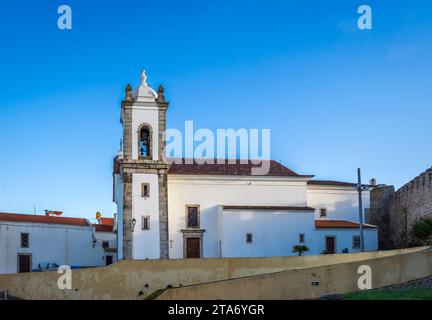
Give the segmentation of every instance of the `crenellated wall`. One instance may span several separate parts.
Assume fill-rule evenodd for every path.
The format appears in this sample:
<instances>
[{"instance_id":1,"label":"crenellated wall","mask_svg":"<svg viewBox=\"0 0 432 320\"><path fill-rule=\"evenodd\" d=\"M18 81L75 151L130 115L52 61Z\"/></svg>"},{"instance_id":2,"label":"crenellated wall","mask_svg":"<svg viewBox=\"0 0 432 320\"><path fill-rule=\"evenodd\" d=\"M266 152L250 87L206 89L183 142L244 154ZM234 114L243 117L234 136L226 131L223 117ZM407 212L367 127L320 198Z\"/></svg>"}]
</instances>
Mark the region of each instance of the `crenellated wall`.
<instances>
[{"instance_id":1,"label":"crenellated wall","mask_svg":"<svg viewBox=\"0 0 432 320\"><path fill-rule=\"evenodd\" d=\"M394 192L394 186L383 186L375 188L371 193L371 218L370 222L380 226L379 240L381 249L400 248L407 247L410 243L410 235L413 224L421 218L427 216L432 218L432 168L430 168Z\"/></svg>"}]
</instances>

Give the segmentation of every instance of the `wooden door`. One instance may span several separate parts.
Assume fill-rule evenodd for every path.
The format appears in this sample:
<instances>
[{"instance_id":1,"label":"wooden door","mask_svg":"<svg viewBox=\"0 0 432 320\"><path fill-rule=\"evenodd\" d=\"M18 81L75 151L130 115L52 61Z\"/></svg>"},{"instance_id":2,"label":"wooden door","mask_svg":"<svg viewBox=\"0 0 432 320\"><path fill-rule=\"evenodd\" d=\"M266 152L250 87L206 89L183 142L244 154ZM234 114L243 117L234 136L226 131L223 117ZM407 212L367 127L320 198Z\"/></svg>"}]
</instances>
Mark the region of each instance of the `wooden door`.
<instances>
[{"instance_id":1,"label":"wooden door","mask_svg":"<svg viewBox=\"0 0 432 320\"><path fill-rule=\"evenodd\" d=\"M335 252L335 237L333 236L330 236L326 237L326 252L329 254L334 254Z\"/></svg>"},{"instance_id":2,"label":"wooden door","mask_svg":"<svg viewBox=\"0 0 432 320\"><path fill-rule=\"evenodd\" d=\"M113 262L113 256L107 255L106 258L106 266L111 265Z\"/></svg>"},{"instance_id":3,"label":"wooden door","mask_svg":"<svg viewBox=\"0 0 432 320\"><path fill-rule=\"evenodd\" d=\"M200 251L201 253L200 242L200 238L196 237L191 237L186 239L186 257L189 258L200 258L201 256Z\"/></svg>"},{"instance_id":4,"label":"wooden door","mask_svg":"<svg viewBox=\"0 0 432 320\"><path fill-rule=\"evenodd\" d=\"M18 254L18 273L32 272L31 271L31 255L29 254Z\"/></svg>"}]
</instances>

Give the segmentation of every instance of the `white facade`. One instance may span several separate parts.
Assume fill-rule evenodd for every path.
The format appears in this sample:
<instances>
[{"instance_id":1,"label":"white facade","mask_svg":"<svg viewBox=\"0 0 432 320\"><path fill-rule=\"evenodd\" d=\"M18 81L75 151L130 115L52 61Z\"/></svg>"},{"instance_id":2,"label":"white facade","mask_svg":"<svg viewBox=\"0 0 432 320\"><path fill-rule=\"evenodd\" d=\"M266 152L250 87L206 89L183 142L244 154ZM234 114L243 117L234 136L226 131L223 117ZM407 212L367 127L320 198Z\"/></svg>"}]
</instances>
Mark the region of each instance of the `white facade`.
<instances>
[{"instance_id":1,"label":"white facade","mask_svg":"<svg viewBox=\"0 0 432 320\"><path fill-rule=\"evenodd\" d=\"M344 249L350 253L359 252L360 247L353 247L353 237L359 235L359 229L317 229L314 224L314 211L274 210L249 210L223 210L221 244L223 257L259 257L288 256L293 255L292 250L293 246L301 244L307 246L310 250L305 254L310 255L321 254L326 248L326 236L335 237L335 253L343 253ZM365 228L365 251L376 251L378 242L376 228ZM252 234L252 242L246 241L246 234ZM300 243L300 234L303 234L304 241Z\"/></svg>"},{"instance_id":2,"label":"white facade","mask_svg":"<svg viewBox=\"0 0 432 320\"><path fill-rule=\"evenodd\" d=\"M90 226L80 226L45 223L6 221L0 221L0 274L11 273L17 273L19 264L18 260L19 255L29 255L30 257L32 271L37 271L39 263L55 263L58 265L68 265L73 268L92 267L105 265L105 254L101 244L96 241L94 227ZM21 247L21 233L28 234L28 247Z\"/></svg>"},{"instance_id":3,"label":"white facade","mask_svg":"<svg viewBox=\"0 0 432 320\"><path fill-rule=\"evenodd\" d=\"M314 224L313 211L263 210L258 209L254 210L247 209L241 210L225 210L221 209L222 223L221 244L223 257L259 257L288 256L292 255L292 246L299 244L299 234L304 233L306 242L304 244L308 246L311 250L308 254L319 254L319 247L315 245L316 239ZM251 242L246 241L246 234L251 234Z\"/></svg>"},{"instance_id":4,"label":"white facade","mask_svg":"<svg viewBox=\"0 0 432 320\"><path fill-rule=\"evenodd\" d=\"M220 228L219 205L252 205L263 206L267 205L282 206L286 205L301 206L306 206L306 178L255 177L215 176L168 175L168 198L170 253L170 258L184 258L183 231L186 227L186 205L200 205L200 228L204 230L203 239L203 257L220 257Z\"/></svg>"},{"instance_id":5,"label":"white facade","mask_svg":"<svg viewBox=\"0 0 432 320\"><path fill-rule=\"evenodd\" d=\"M300 244L305 244L310 250L305 254L321 254L326 248L326 236L335 236L335 253L342 253L345 248L349 252L357 252L361 249L353 246L353 237L359 235L359 228L320 229L315 227L315 220L319 218L319 209L324 208L327 212L327 217L322 219L358 221L358 195L354 187L344 187L327 185L310 187L306 182L311 178L301 177L259 177L168 175L170 258L185 258L184 228L186 230L186 207L190 205L200 205L200 229L204 230L202 237L202 257L261 257L293 255L292 246ZM378 250L377 228L364 228L365 251ZM244 209L226 210L222 206L272 206L276 207L293 206L292 210L272 209ZM369 208L369 193L364 193L364 205ZM252 234L252 243L246 243L246 234ZM294 207L314 207L310 210L299 210ZM305 243L300 243L300 234L304 235Z\"/></svg>"},{"instance_id":6,"label":"white facade","mask_svg":"<svg viewBox=\"0 0 432 320\"><path fill-rule=\"evenodd\" d=\"M318 185L308 184L307 199L308 205L316 209L315 214L316 219L324 218L331 219L343 219L358 222L359 220L358 203L358 193L355 188L351 186L327 185ZM363 208L370 208L370 195L369 191L364 191L362 194L362 198ZM326 213L325 217L320 216L321 209L325 209ZM365 221L365 214L363 214L363 224Z\"/></svg>"},{"instance_id":7,"label":"white facade","mask_svg":"<svg viewBox=\"0 0 432 320\"><path fill-rule=\"evenodd\" d=\"M96 226L95 238L98 243L98 246L102 246L105 256L104 260L104 264L106 265L117 262L117 234L111 231L98 231Z\"/></svg>"},{"instance_id":8,"label":"white facade","mask_svg":"<svg viewBox=\"0 0 432 320\"><path fill-rule=\"evenodd\" d=\"M133 240L134 244L133 249L133 257L136 259L158 259L160 256L159 246L147 245L151 243L159 243L159 202L158 177L154 174L133 174L132 179L132 214L136 222L133 234ZM141 186L143 183L151 185L149 197L143 198L141 195ZM150 229L146 230L143 230L143 217L149 217Z\"/></svg>"},{"instance_id":9,"label":"white facade","mask_svg":"<svg viewBox=\"0 0 432 320\"><path fill-rule=\"evenodd\" d=\"M158 175L143 173L146 165L166 164L165 159L160 159L159 152L160 124L157 100L158 95L147 84L144 72L141 83L133 98L127 95L128 108L132 109L130 133L124 129L124 140L131 140L131 161L127 162L132 173L132 200L129 193L123 190L125 184L119 171L114 174L114 199L118 207L118 241L119 259L123 259L123 250L127 249L133 259L159 259L161 255L165 236L162 203L166 204L163 195L167 193L169 258L204 257L260 257L286 255L293 255L292 250L293 245L307 245L310 250L305 254L319 254L326 250L338 253L359 251L358 242L359 231L358 194L353 184L330 181L311 182L313 176L299 175L277 163L277 168L272 174L261 176L239 173L235 170L220 172L209 169L210 173L200 170L189 169L179 173L168 169L167 185L162 185ZM139 157L139 134L142 127L151 129L151 157ZM365 250L372 251L378 248L377 228L367 225L364 231ZM363 192L363 209L369 208L369 192ZM320 219L332 221L331 227L315 224ZM144 183L150 187L150 194L143 198L142 191ZM125 209L132 207L132 216L125 219ZM189 225L188 213L193 217L193 227ZM143 228L143 218L150 224L149 228ZM129 219L135 221L135 226L129 226ZM130 206L124 203L126 198L130 202ZM122 159L122 150L117 159ZM133 228L131 232L122 228ZM132 240L123 240L125 236Z\"/></svg>"}]
</instances>

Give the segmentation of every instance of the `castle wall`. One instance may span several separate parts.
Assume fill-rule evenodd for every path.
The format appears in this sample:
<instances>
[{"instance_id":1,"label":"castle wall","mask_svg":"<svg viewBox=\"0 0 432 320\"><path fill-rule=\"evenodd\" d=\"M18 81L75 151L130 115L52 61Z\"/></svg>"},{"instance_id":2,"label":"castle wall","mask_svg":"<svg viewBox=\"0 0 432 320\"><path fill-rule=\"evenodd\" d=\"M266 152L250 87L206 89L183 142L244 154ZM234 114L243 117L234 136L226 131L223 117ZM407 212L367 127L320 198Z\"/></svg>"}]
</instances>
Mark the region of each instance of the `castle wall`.
<instances>
[{"instance_id":1,"label":"castle wall","mask_svg":"<svg viewBox=\"0 0 432 320\"><path fill-rule=\"evenodd\" d=\"M410 233L415 222L424 217L432 217L432 168L430 168L394 192L394 186L384 186L375 188L371 193L371 223L380 226L380 248L384 249L395 248L401 248L409 246L411 239Z\"/></svg>"}]
</instances>

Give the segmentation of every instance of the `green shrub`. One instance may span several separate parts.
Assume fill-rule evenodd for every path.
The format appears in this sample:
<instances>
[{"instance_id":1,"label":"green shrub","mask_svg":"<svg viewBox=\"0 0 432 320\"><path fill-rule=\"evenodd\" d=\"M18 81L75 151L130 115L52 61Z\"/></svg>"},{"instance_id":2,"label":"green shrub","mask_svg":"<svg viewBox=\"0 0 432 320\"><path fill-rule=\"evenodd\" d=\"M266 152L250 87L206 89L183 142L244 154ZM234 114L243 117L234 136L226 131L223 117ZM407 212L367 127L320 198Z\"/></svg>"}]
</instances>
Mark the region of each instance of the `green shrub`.
<instances>
[{"instance_id":1,"label":"green shrub","mask_svg":"<svg viewBox=\"0 0 432 320\"><path fill-rule=\"evenodd\" d=\"M411 235L414 240L415 243L420 242L426 240L432 236L432 217L427 217L429 218L422 218L415 223L412 228Z\"/></svg>"},{"instance_id":2,"label":"green shrub","mask_svg":"<svg viewBox=\"0 0 432 320\"><path fill-rule=\"evenodd\" d=\"M307 246L303 245L295 245L294 247L293 245L292 252L294 253L298 253L299 257L300 256L305 252L309 251L310 250Z\"/></svg>"}]
</instances>

